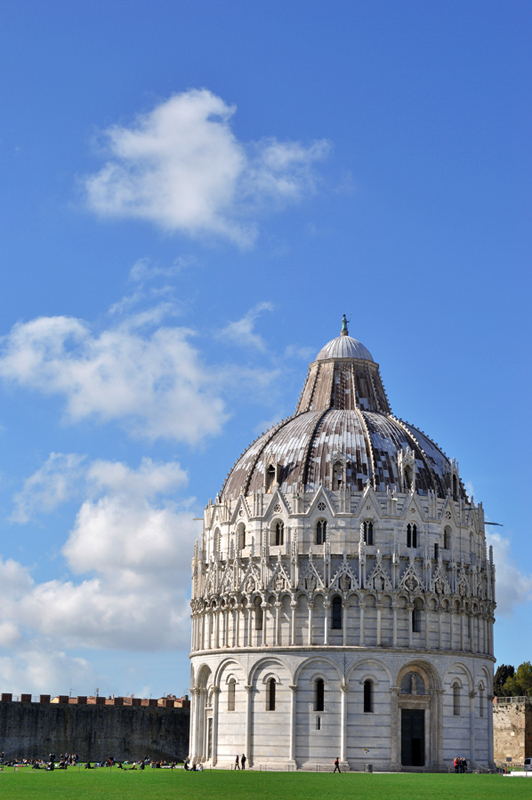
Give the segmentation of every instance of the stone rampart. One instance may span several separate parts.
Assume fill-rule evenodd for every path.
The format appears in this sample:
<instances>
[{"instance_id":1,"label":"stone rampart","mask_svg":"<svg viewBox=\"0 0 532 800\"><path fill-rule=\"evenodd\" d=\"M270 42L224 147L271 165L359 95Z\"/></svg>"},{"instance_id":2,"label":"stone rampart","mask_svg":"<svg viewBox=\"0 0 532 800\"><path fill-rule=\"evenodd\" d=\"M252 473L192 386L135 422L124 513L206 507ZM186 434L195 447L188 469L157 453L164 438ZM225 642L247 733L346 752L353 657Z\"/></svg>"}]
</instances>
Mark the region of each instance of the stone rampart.
<instances>
[{"instance_id":1,"label":"stone rampart","mask_svg":"<svg viewBox=\"0 0 532 800\"><path fill-rule=\"evenodd\" d=\"M494 753L494 759L497 764L504 763L511 759L513 764L523 764L525 757L532 757L532 712L531 697L512 697L510 698L496 698L493 707Z\"/></svg>"},{"instance_id":2,"label":"stone rampart","mask_svg":"<svg viewBox=\"0 0 532 800\"><path fill-rule=\"evenodd\" d=\"M31 702L31 695L21 695L20 702L12 702L12 695L2 694L0 705L0 751L4 751L5 760L20 757L47 757L49 753L77 753L81 760L98 761L112 756L119 760L133 760L149 756L156 760L182 760L187 756L189 733L189 709L187 701L159 700L142 700L138 698L95 698L59 696L52 699L44 694L38 702Z\"/></svg>"}]
</instances>

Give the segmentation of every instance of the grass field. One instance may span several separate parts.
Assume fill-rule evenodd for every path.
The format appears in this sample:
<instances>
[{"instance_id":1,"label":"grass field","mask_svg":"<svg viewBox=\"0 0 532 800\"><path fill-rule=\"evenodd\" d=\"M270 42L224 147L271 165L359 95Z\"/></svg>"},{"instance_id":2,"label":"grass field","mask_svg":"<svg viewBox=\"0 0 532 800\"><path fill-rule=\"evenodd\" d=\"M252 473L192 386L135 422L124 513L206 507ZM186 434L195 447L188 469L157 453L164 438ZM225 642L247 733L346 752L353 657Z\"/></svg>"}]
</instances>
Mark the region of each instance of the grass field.
<instances>
[{"instance_id":1,"label":"grass field","mask_svg":"<svg viewBox=\"0 0 532 800\"><path fill-rule=\"evenodd\" d=\"M373 800L474 800L499 800L529 798L532 793L532 779L516 778L504 778L498 775L380 774L353 773L349 774L250 772L208 771L201 773L187 773L182 770L147 770L138 772L102 769L89 772L72 767L65 771L47 772L21 768L16 772L8 767L0 776L0 799L37 800L93 800L121 798L128 800L272 800Z\"/></svg>"}]
</instances>

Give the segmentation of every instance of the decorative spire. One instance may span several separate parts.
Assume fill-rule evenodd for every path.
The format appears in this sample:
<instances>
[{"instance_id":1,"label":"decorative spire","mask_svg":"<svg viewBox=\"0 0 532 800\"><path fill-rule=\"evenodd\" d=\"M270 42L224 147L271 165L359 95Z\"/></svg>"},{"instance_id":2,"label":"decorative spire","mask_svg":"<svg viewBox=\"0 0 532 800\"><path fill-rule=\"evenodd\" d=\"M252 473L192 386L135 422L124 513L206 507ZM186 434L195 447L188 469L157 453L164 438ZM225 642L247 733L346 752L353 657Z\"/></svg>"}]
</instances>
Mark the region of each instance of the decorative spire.
<instances>
[{"instance_id":1,"label":"decorative spire","mask_svg":"<svg viewBox=\"0 0 532 800\"><path fill-rule=\"evenodd\" d=\"M345 314L344 314L342 318L342 326L340 335L343 336L348 336L349 334L347 324L348 326L348 321Z\"/></svg>"}]
</instances>

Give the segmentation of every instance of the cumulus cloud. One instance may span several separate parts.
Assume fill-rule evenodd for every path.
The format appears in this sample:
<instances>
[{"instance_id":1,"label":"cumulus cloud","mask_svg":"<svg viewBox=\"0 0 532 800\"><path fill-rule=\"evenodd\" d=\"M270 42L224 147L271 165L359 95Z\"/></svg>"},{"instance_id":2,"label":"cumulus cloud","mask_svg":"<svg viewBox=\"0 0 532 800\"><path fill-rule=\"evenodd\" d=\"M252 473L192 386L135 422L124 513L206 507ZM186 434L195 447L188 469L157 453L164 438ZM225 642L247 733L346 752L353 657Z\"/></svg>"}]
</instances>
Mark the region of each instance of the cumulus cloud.
<instances>
[{"instance_id":1,"label":"cumulus cloud","mask_svg":"<svg viewBox=\"0 0 532 800\"><path fill-rule=\"evenodd\" d=\"M133 434L153 439L161 437L195 443L208 435L219 433L226 416L224 405L209 371L202 363L198 353L189 342L192 332L180 327L158 327L150 333L146 328L158 324L161 317L168 309L163 305L136 315L116 326L97 334L83 321L69 317L43 317L29 322L17 324L4 339L0 355L0 375L4 380L49 394L57 394L66 397L66 417L73 422L88 418L103 422L122 420Z\"/></svg>"},{"instance_id":2,"label":"cumulus cloud","mask_svg":"<svg viewBox=\"0 0 532 800\"><path fill-rule=\"evenodd\" d=\"M510 554L510 541L498 533L486 533L487 544L493 546L496 571L496 589L497 613L503 616L509 616L517 605L528 602L532 599L532 575L524 573Z\"/></svg>"},{"instance_id":3,"label":"cumulus cloud","mask_svg":"<svg viewBox=\"0 0 532 800\"><path fill-rule=\"evenodd\" d=\"M236 109L206 89L189 91L172 96L148 113L139 116L130 127L116 125L105 131L105 138L111 157L99 172L88 177L85 182L89 207L103 216L128 217L148 220L171 232L178 231L194 236L212 234L226 238L241 246L250 246L256 237L257 231L253 217L262 206L294 202L315 189L314 163L327 155L331 145L324 141L318 141L306 146L298 142L281 142L271 139L247 145L237 140L229 123Z\"/></svg>"},{"instance_id":4,"label":"cumulus cloud","mask_svg":"<svg viewBox=\"0 0 532 800\"><path fill-rule=\"evenodd\" d=\"M35 475L49 476L53 487L62 468L65 484L76 482L84 497L71 532L62 552L72 573L85 576L82 581L58 579L35 584L29 572L14 561L0 562L0 578L3 588L3 601L0 610L0 646L17 643L22 631L33 631L36 636L54 637L64 647L84 646L136 650L165 650L188 645L188 595L192 546L198 532L187 503L178 505L174 494L187 483L187 475L176 462L159 463L145 458L136 470L122 463L99 460L89 463L79 457L54 454ZM45 480L26 480L24 510L34 509L44 490ZM74 476L70 482L68 474L68 463L73 465Z\"/></svg>"},{"instance_id":5,"label":"cumulus cloud","mask_svg":"<svg viewBox=\"0 0 532 800\"><path fill-rule=\"evenodd\" d=\"M259 315L265 311L272 311L273 305L268 302L261 302L248 311L241 319L230 323L219 332L220 337L232 342L240 346L251 346L263 352L267 349L263 338L254 331L256 321Z\"/></svg>"},{"instance_id":6,"label":"cumulus cloud","mask_svg":"<svg viewBox=\"0 0 532 800\"><path fill-rule=\"evenodd\" d=\"M42 693L50 694L51 692L64 693L66 687L78 687L81 695L86 691L86 686L94 686L96 682L96 676L94 668L84 658L68 656L63 652L48 648L42 644L36 644L24 647L14 655L0 657L0 680L3 686L14 694L29 693L37 694Z\"/></svg>"}]
</instances>

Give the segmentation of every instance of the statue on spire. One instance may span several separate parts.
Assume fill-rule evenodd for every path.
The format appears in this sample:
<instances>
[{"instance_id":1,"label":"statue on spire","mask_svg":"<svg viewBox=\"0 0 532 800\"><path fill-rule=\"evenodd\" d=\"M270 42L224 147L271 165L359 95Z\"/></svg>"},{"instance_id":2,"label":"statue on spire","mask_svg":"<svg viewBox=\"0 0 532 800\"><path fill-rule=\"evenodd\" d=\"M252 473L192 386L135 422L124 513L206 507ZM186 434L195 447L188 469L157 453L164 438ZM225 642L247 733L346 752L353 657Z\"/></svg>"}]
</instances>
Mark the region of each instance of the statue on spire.
<instances>
[{"instance_id":1,"label":"statue on spire","mask_svg":"<svg viewBox=\"0 0 532 800\"><path fill-rule=\"evenodd\" d=\"M347 319L346 315L344 314L342 318L342 322L341 335L346 336L350 335L349 334L347 325L349 321Z\"/></svg>"}]
</instances>

